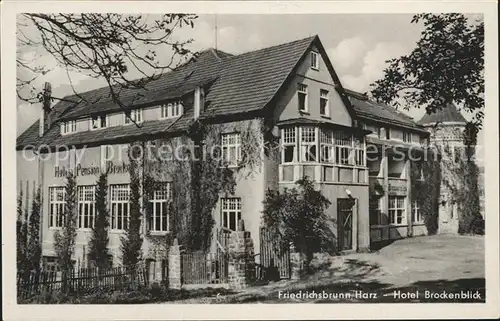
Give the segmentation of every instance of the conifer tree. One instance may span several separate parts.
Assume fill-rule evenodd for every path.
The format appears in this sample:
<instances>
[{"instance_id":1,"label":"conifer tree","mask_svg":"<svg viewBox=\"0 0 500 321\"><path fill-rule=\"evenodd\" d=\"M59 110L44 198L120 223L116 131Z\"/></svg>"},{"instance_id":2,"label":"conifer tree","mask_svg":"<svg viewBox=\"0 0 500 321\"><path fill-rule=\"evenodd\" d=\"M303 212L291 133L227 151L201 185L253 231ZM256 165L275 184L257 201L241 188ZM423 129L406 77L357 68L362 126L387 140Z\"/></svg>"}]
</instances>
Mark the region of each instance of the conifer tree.
<instances>
[{"instance_id":1,"label":"conifer tree","mask_svg":"<svg viewBox=\"0 0 500 321\"><path fill-rule=\"evenodd\" d=\"M27 229L28 233L26 252L26 267L27 271L36 270L40 270L41 252L40 227L41 205L41 192L39 186L32 201L32 208L31 213L29 217L29 223Z\"/></svg>"},{"instance_id":2,"label":"conifer tree","mask_svg":"<svg viewBox=\"0 0 500 321\"><path fill-rule=\"evenodd\" d=\"M129 156L130 162L129 166L130 182L130 212L128 221L125 230L125 235L122 236L121 241L122 264L129 267L134 268L141 258L141 249L143 240L140 234L141 220L141 210L140 206L141 194L141 187L139 173L138 160L139 156L135 152L135 148L131 147L129 150Z\"/></svg>"},{"instance_id":3,"label":"conifer tree","mask_svg":"<svg viewBox=\"0 0 500 321\"><path fill-rule=\"evenodd\" d=\"M71 271L73 267L72 258L74 252L77 223L77 218L76 195L77 197L76 188L76 180L72 173L69 173L66 178L65 193L65 204L63 214L63 226L61 230L56 232L54 236L55 246L55 250L59 259L59 264L63 272L67 272Z\"/></svg>"},{"instance_id":4,"label":"conifer tree","mask_svg":"<svg viewBox=\"0 0 500 321\"><path fill-rule=\"evenodd\" d=\"M109 267L108 256L108 251L107 247L109 242L109 238L108 234L109 226L108 211L106 202L107 196L107 173L102 173L99 177L95 191L96 213L95 223L92 229L92 234L89 243L89 260L95 264L98 268L105 268Z\"/></svg>"},{"instance_id":5,"label":"conifer tree","mask_svg":"<svg viewBox=\"0 0 500 321\"><path fill-rule=\"evenodd\" d=\"M20 193L18 197L17 204L17 209L16 232L16 252L17 272L24 272L26 268L26 248L27 244L26 242L27 232L26 227L27 229L27 222L24 221L23 216L24 211L23 210L23 194L22 187L21 185Z\"/></svg>"}]
</instances>

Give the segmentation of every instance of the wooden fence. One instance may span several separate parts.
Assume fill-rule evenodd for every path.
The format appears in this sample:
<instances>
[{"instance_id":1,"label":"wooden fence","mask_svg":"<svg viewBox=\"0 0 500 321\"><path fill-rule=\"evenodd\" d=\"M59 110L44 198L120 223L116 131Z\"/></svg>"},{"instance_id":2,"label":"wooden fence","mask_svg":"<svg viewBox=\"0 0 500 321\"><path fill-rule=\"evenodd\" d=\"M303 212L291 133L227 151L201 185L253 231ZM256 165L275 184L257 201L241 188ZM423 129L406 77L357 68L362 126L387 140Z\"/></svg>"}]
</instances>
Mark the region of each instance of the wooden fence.
<instances>
[{"instance_id":1,"label":"wooden fence","mask_svg":"<svg viewBox=\"0 0 500 321\"><path fill-rule=\"evenodd\" d=\"M23 298L27 298L46 293L59 292L74 293L82 295L89 293L98 289L121 290L128 289L137 289L148 285L148 278L147 273L144 267L140 267L134 270L126 267L118 267L106 269L85 269L75 270L67 273L51 271L33 271L28 274L23 274L19 273L17 277L17 285L18 297Z\"/></svg>"},{"instance_id":2,"label":"wooden fence","mask_svg":"<svg viewBox=\"0 0 500 321\"><path fill-rule=\"evenodd\" d=\"M290 253L289 244L285 244L282 240L280 236L272 233L268 230L264 228L261 228L260 233L260 264L269 278L273 272L278 274L280 279L286 279L290 278Z\"/></svg>"},{"instance_id":3,"label":"wooden fence","mask_svg":"<svg viewBox=\"0 0 500 321\"><path fill-rule=\"evenodd\" d=\"M181 255L182 284L206 284L204 285L213 284L223 284L228 283L228 273L229 257L227 253L221 252L212 253L208 252L194 252L190 253L186 253Z\"/></svg>"}]
</instances>

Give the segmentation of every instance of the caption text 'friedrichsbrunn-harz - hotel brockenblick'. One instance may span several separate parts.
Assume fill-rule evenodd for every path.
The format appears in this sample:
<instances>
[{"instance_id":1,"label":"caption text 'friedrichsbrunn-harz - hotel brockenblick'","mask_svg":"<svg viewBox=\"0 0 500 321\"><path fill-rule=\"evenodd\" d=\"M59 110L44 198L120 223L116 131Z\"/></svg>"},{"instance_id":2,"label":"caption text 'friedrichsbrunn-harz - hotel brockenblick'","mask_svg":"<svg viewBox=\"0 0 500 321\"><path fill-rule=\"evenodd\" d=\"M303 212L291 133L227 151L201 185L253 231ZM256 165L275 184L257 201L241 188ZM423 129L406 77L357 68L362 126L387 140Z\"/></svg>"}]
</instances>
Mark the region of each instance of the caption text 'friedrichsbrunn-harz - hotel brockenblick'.
<instances>
[{"instance_id":1,"label":"caption text 'friedrichsbrunn-harz - hotel brockenblick'","mask_svg":"<svg viewBox=\"0 0 500 321\"><path fill-rule=\"evenodd\" d=\"M223 124L220 139L223 156L229 165L238 165L243 143L239 128L253 128L263 140L267 139L260 124L264 122L280 145L276 156L264 155L257 171L248 176L243 167L237 174L234 195L222 195L212 212L216 225L237 230L239 218L244 220L258 250L262 205L267 188L293 187L296 180L306 175L315 181L318 187L331 203L326 214L337 222L333 229L341 251L367 250L371 244L391 238L421 235L426 233L418 203L410 197L410 160L392 154L391 147L398 146L400 151L419 150L432 138L427 129L439 120L461 127L465 121L454 106L448 106L445 113L428 116L418 122L391 107L370 101L366 96L343 87L320 41L317 36L254 51L235 55L212 49L204 50L199 57L153 81L139 99L135 101L129 116L111 100L107 87L80 94L88 99L82 101L76 96L69 96L42 112L40 119L17 138L17 173L19 186L41 186L42 206L42 253L45 264L55 263L54 232L62 226L65 177L69 169L77 174L78 228L75 250L75 262L86 262L87 245L95 215L95 185L102 168L108 168L108 203L110 219L110 252L115 266L120 264L120 236L123 232L130 209L127 147L130 142L144 140L151 144L161 139L187 137L187 129L195 121ZM154 193L151 220L142 227L154 234L169 234L168 205L172 192L172 182L166 177L162 183L162 190ZM367 157L368 145L389 148L379 149L380 157ZM40 145L48 145L51 149L49 154L37 153ZM453 227L453 209L449 217L440 220ZM57 151L56 146L71 146L70 151ZM134 93L124 92L121 97L125 100ZM145 254L149 245L146 238L143 245ZM379 196L377 186L382 186L385 191ZM347 198L356 202L343 202Z\"/></svg>"}]
</instances>

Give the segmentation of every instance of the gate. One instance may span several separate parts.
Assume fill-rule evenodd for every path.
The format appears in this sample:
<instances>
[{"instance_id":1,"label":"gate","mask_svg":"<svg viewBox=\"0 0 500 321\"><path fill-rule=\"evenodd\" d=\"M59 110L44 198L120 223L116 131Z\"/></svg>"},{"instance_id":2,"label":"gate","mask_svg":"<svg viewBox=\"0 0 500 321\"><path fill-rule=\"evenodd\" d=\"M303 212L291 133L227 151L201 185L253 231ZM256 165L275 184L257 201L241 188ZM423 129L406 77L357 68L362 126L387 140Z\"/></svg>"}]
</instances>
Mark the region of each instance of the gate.
<instances>
[{"instance_id":1,"label":"gate","mask_svg":"<svg viewBox=\"0 0 500 321\"><path fill-rule=\"evenodd\" d=\"M352 248L352 240L353 236L352 231L352 221L353 209L354 201L350 199L337 199L337 210L338 218L337 222L338 238L338 251L351 250Z\"/></svg>"},{"instance_id":2,"label":"gate","mask_svg":"<svg viewBox=\"0 0 500 321\"><path fill-rule=\"evenodd\" d=\"M228 269L229 257L227 253L219 253L203 252L196 252L186 253L181 255L182 274L183 284L195 284L199 285L220 284L228 283Z\"/></svg>"},{"instance_id":3,"label":"gate","mask_svg":"<svg viewBox=\"0 0 500 321\"><path fill-rule=\"evenodd\" d=\"M264 228L261 228L260 233L260 254L261 264L268 274L270 270L277 270L280 279L290 279L290 251L289 244L284 243L280 235L274 235L268 230Z\"/></svg>"}]
</instances>

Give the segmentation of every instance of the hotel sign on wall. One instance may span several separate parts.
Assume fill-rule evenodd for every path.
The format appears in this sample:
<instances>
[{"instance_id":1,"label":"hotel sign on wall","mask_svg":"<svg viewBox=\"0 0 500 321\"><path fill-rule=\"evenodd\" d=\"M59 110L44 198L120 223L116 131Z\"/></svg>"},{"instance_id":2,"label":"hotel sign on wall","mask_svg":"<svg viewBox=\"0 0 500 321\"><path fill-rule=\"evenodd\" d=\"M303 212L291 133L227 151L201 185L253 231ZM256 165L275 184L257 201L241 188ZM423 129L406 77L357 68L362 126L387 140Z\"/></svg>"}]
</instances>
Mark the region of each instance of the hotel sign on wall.
<instances>
[{"instance_id":1,"label":"hotel sign on wall","mask_svg":"<svg viewBox=\"0 0 500 321\"><path fill-rule=\"evenodd\" d=\"M389 180L389 186L388 190L389 194L394 195L406 195L407 191L406 181L404 180Z\"/></svg>"},{"instance_id":2,"label":"hotel sign on wall","mask_svg":"<svg viewBox=\"0 0 500 321\"><path fill-rule=\"evenodd\" d=\"M75 168L76 176L98 176L101 172L101 166L96 166L84 167L79 163ZM123 174L129 172L129 164L124 162L120 164L116 164L109 160L106 164L106 169L109 174ZM68 173L72 173L72 169L68 169L64 166L56 166L54 169L54 177L67 177Z\"/></svg>"}]
</instances>

